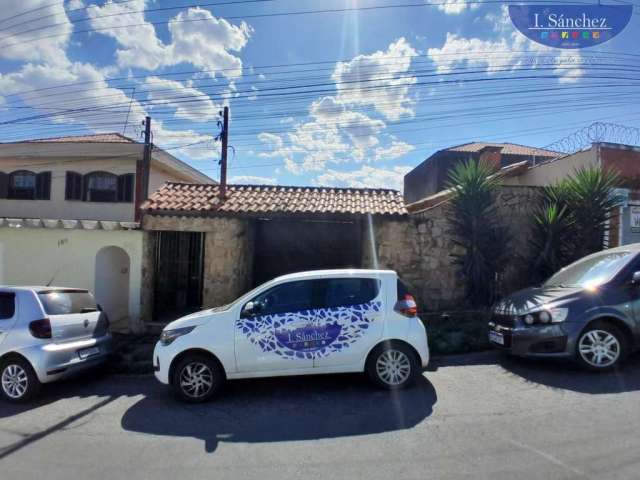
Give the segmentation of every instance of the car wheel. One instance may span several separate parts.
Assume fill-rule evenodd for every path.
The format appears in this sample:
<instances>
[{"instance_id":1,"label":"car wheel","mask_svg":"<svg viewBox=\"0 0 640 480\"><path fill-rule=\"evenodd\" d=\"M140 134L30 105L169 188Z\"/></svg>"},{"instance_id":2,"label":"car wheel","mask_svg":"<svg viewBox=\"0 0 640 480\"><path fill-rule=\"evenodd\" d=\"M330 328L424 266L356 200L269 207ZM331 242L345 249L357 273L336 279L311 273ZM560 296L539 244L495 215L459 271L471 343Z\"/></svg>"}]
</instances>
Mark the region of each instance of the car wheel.
<instances>
[{"instance_id":1,"label":"car wheel","mask_svg":"<svg viewBox=\"0 0 640 480\"><path fill-rule=\"evenodd\" d=\"M187 402L196 403L204 402L212 398L220 390L225 379L224 371L216 360L208 356L200 354L189 354L180 360L173 371L172 386L179 398Z\"/></svg>"},{"instance_id":2,"label":"car wheel","mask_svg":"<svg viewBox=\"0 0 640 480\"><path fill-rule=\"evenodd\" d=\"M625 335L615 326L605 322L598 322L589 326L579 337L576 348L576 357L579 363L584 367L590 370L597 371L606 371L614 368L625 358L627 351L627 343Z\"/></svg>"},{"instance_id":3,"label":"car wheel","mask_svg":"<svg viewBox=\"0 0 640 480\"><path fill-rule=\"evenodd\" d=\"M388 343L379 346L371 353L367 362L367 373L370 379L379 387L392 390L403 388L411 384L415 379L419 373L419 363L414 352L408 347L400 343Z\"/></svg>"},{"instance_id":4,"label":"car wheel","mask_svg":"<svg viewBox=\"0 0 640 480\"><path fill-rule=\"evenodd\" d=\"M0 393L5 400L16 403L26 402L30 400L37 394L42 386L29 362L19 357L14 357L3 361L0 365Z\"/></svg>"}]
</instances>

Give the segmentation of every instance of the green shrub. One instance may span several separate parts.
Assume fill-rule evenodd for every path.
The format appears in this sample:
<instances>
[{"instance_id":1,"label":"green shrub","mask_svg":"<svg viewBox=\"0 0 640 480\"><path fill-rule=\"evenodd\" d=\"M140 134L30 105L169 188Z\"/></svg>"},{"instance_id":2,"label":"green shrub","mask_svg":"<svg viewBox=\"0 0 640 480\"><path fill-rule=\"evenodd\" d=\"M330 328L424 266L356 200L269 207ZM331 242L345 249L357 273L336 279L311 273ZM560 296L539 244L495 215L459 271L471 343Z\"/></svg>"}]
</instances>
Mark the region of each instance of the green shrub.
<instances>
[{"instance_id":1,"label":"green shrub","mask_svg":"<svg viewBox=\"0 0 640 480\"><path fill-rule=\"evenodd\" d=\"M488 324L490 312L483 310L476 311L450 312L442 312L423 315L422 318L427 328L430 350L432 354L436 355L465 353L485 350L491 348L488 339Z\"/></svg>"}]
</instances>

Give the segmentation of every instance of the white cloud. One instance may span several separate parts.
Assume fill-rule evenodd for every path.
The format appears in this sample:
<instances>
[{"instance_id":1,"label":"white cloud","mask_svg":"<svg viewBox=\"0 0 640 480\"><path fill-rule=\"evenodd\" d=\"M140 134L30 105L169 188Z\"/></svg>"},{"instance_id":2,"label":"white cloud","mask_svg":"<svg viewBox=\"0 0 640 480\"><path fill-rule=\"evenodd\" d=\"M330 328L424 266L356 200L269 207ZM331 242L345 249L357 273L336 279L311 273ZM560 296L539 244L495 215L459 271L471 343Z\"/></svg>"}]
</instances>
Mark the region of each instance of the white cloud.
<instances>
[{"instance_id":1,"label":"white cloud","mask_svg":"<svg viewBox=\"0 0 640 480\"><path fill-rule=\"evenodd\" d=\"M283 141L281 137L277 135L271 133L263 132L258 135L258 139L262 142L266 144L275 150L276 149L280 149L283 145Z\"/></svg>"},{"instance_id":2,"label":"white cloud","mask_svg":"<svg viewBox=\"0 0 640 480\"><path fill-rule=\"evenodd\" d=\"M208 71L208 75L213 77L217 73L231 79L240 76L242 69L242 59L229 52L239 52L246 45L252 30L244 21L236 26L223 19L215 17L209 10L197 7L179 13L167 24L172 41L166 45L158 38L154 26L144 20L144 14L140 12L147 2L143 0L136 0L126 3L118 3L108 0L104 6L91 5L87 10L93 28L102 29L99 33L110 36L118 42L119 47L115 53L119 67L135 67L152 70L165 66L170 66L187 63ZM136 26L121 28L127 24Z\"/></svg>"},{"instance_id":3,"label":"white cloud","mask_svg":"<svg viewBox=\"0 0 640 480\"><path fill-rule=\"evenodd\" d=\"M217 117L220 110L204 92L177 81L156 77L149 77L146 81L146 85L149 90L148 96L155 104L164 105L175 108L175 117L188 120L195 122L203 122ZM184 101L185 97L190 97L188 103Z\"/></svg>"},{"instance_id":4,"label":"white cloud","mask_svg":"<svg viewBox=\"0 0 640 480\"><path fill-rule=\"evenodd\" d=\"M2 47L0 51L0 57L12 60L47 62L59 64L67 62L65 50L73 28L66 14L62 0L55 2L48 0L22 0L18 2L13 2L13 8L5 8L3 17L23 12L33 11L14 19L10 26L3 26L0 35L0 43ZM42 41L35 41L36 38L47 36L53 37Z\"/></svg>"},{"instance_id":5,"label":"white cloud","mask_svg":"<svg viewBox=\"0 0 640 480\"><path fill-rule=\"evenodd\" d=\"M83 1L81 0L69 0L66 6L67 10L75 10L83 8L85 6Z\"/></svg>"},{"instance_id":6,"label":"white cloud","mask_svg":"<svg viewBox=\"0 0 640 480\"><path fill-rule=\"evenodd\" d=\"M348 186L362 188L389 188L402 191L403 185L403 177L414 167L406 166L397 166L390 169L381 168L377 168L367 165L363 165L360 169L351 171L343 171L329 170L317 177L314 183L325 186Z\"/></svg>"},{"instance_id":7,"label":"white cloud","mask_svg":"<svg viewBox=\"0 0 640 480\"><path fill-rule=\"evenodd\" d=\"M24 94L20 96L25 105L32 107L40 114L56 114L62 111L69 111L63 115L57 115L50 117L53 123L84 125L91 131L100 132L122 131L126 120L127 126L125 134L138 141L141 122L148 113L137 100L132 100L128 94L117 88L109 87L102 72L90 64L68 62L62 65L45 64L41 65L27 64L20 71L0 76L0 95L7 95L39 88L49 88L56 85L71 85L55 88L46 96ZM213 136L201 134L192 130L168 130L161 121L154 120L152 126L154 143L163 147L171 147L204 141L213 142ZM181 153L193 158L210 158L212 153L202 150L200 145L200 149L186 148L171 150L172 154ZM91 89L77 88L77 83L93 85Z\"/></svg>"},{"instance_id":8,"label":"white cloud","mask_svg":"<svg viewBox=\"0 0 640 480\"><path fill-rule=\"evenodd\" d=\"M414 150L415 148L414 146L407 143L401 141L393 140L390 146L386 147L379 147L375 149L375 160L378 161L383 160L381 161L392 160L398 158Z\"/></svg>"},{"instance_id":9,"label":"white cloud","mask_svg":"<svg viewBox=\"0 0 640 480\"><path fill-rule=\"evenodd\" d=\"M357 110L361 106L375 106L374 115L394 121L405 115L413 115L413 100L409 96L409 89L416 79L408 73L412 59L417 53L403 37L389 45L387 51L378 51L369 55L358 55L350 61L337 63L331 78L337 82L336 94L318 98L310 104L308 119L302 122L293 123L290 131L285 134L262 133L258 137L268 150L258 154L263 157L283 159L286 170L294 174L325 171L328 165L344 164L351 162L366 163L383 159L395 159L409 152L413 147L385 133L386 122Z\"/></svg>"},{"instance_id":10,"label":"white cloud","mask_svg":"<svg viewBox=\"0 0 640 480\"><path fill-rule=\"evenodd\" d=\"M267 177L248 175L240 175L229 178L229 183L238 184L243 184L266 185L273 185L277 184L277 178L273 177Z\"/></svg>"},{"instance_id":11,"label":"white cloud","mask_svg":"<svg viewBox=\"0 0 640 480\"><path fill-rule=\"evenodd\" d=\"M413 108L414 102L409 96L409 87L416 82L416 77L408 74L412 58L419 53L403 38L391 43L386 51L378 51L370 55L358 55L350 61L337 63L332 78L337 83L337 91L336 100L347 105L370 105L374 107L387 118L391 120L396 120L403 116L413 115Z\"/></svg>"},{"instance_id":12,"label":"white cloud","mask_svg":"<svg viewBox=\"0 0 640 480\"><path fill-rule=\"evenodd\" d=\"M240 58L233 55L228 51L240 52L247 43L252 31L251 27L244 22L237 26L223 19L214 17L209 10L198 8L192 8L184 12L180 12L169 25L169 30L172 34L173 42L170 46L170 56L172 64L184 62L209 70L225 70L220 73L229 78L240 77L242 65ZM180 23L185 20L196 20L198 21Z\"/></svg>"},{"instance_id":13,"label":"white cloud","mask_svg":"<svg viewBox=\"0 0 640 480\"><path fill-rule=\"evenodd\" d=\"M524 67L533 66L544 57L550 58L557 67L553 72L560 76L559 82L574 82L584 75L584 71L579 68L582 57L579 51L558 50L533 42L517 31L512 30L509 34L505 28L493 29L499 35L497 40L485 40L478 38L468 38L449 32L442 47L428 49L427 54L435 64L439 73L450 73L454 68L463 66L481 69L486 69L487 74L494 74L501 71L511 71ZM508 20L508 12L503 6L499 16L491 14L486 15L484 19L494 24L499 17L499 24ZM540 64L546 67L550 64L546 61Z\"/></svg>"},{"instance_id":14,"label":"white cloud","mask_svg":"<svg viewBox=\"0 0 640 480\"><path fill-rule=\"evenodd\" d=\"M437 6L438 10L445 12L447 14L455 15L464 12L468 7L471 11L479 8L480 4L476 3L474 4L470 4L465 0L447 0L446 3L438 4Z\"/></svg>"}]
</instances>

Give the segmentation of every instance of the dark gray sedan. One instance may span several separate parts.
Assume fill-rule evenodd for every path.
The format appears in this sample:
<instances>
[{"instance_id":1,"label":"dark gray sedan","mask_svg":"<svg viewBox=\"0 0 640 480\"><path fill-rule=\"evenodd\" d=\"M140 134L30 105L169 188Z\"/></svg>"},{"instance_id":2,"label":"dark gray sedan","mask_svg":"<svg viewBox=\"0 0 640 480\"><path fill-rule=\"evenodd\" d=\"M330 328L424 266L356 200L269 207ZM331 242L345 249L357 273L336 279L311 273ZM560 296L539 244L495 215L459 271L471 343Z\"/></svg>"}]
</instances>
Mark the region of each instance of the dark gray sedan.
<instances>
[{"instance_id":1,"label":"dark gray sedan","mask_svg":"<svg viewBox=\"0 0 640 480\"><path fill-rule=\"evenodd\" d=\"M492 344L515 355L531 357L550 357L574 359L587 368L594 370L607 370L617 365L631 352L638 348L640 336L640 244L632 244L603 251L587 256L560 270L539 287L525 289L508 296L495 306L489 326L489 339Z\"/></svg>"}]
</instances>

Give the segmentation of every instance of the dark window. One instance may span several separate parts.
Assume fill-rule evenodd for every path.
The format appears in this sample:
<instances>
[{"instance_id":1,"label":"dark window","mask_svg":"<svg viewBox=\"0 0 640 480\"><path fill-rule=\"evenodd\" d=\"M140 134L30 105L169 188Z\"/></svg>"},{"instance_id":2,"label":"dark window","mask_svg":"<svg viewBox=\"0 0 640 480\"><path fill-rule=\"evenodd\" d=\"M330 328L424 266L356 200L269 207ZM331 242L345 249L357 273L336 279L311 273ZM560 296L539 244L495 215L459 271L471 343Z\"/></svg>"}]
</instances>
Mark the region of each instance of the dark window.
<instances>
[{"instance_id":1,"label":"dark window","mask_svg":"<svg viewBox=\"0 0 640 480\"><path fill-rule=\"evenodd\" d=\"M9 175L8 194L8 198L13 199L36 199L36 177L35 173L27 171L18 171L12 173Z\"/></svg>"},{"instance_id":2,"label":"dark window","mask_svg":"<svg viewBox=\"0 0 640 480\"><path fill-rule=\"evenodd\" d=\"M51 315L73 314L97 311L98 307L93 296L90 292L83 290L48 290L39 292L38 296L44 308L46 314Z\"/></svg>"},{"instance_id":3,"label":"dark window","mask_svg":"<svg viewBox=\"0 0 640 480\"><path fill-rule=\"evenodd\" d=\"M132 172L128 174L123 174L118 177L118 201L123 202L133 202L134 190L134 180L135 176Z\"/></svg>"},{"instance_id":4,"label":"dark window","mask_svg":"<svg viewBox=\"0 0 640 480\"><path fill-rule=\"evenodd\" d=\"M13 318L15 311L15 295L12 293L0 293L0 320Z\"/></svg>"},{"instance_id":5,"label":"dark window","mask_svg":"<svg viewBox=\"0 0 640 480\"><path fill-rule=\"evenodd\" d=\"M8 194L9 176L8 174L1 172L0 173L0 198L7 198Z\"/></svg>"},{"instance_id":6,"label":"dark window","mask_svg":"<svg viewBox=\"0 0 640 480\"><path fill-rule=\"evenodd\" d=\"M375 279L365 278L337 278L324 281L326 285L324 306L328 308L343 306L357 305L366 303L377 297L379 290L379 281Z\"/></svg>"},{"instance_id":7,"label":"dark window","mask_svg":"<svg viewBox=\"0 0 640 480\"><path fill-rule=\"evenodd\" d=\"M399 279L397 281L397 299L404 299L406 294L407 295L411 295L408 289L404 283Z\"/></svg>"},{"instance_id":8,"label":"dark window","mask_svg":"<svg viewBox=\"0 0 640 480\"><path fill-rule=\"evenodd\" d=\"M82 197L85 201L94 202L125 202L129 203L133 202L134 192L135 174L131 173L125 174L119 176L108 172L96 172L90 173L84 176L84 182L82 175L74 172L67 172L67 177L66 198L71 200L76 199L80 199L79 192L80 186L84 183L84 191Z\"/></svg>"},{"instance_id":9,"label":"dark window","mask_svg":"<svg viewBox=\"0 0 640 480\"><path fill-rule=\"evenodd\" d=\"M252 300L258 307L260 315L264 315L308 310L316 307L318 302L316 301L319 282L310 280L305 281L296 281L276 286L259 295Z\"/></svg>"},{"instance_id":10,"label":"dark window","mask_svg":"<svg viewBox=\"0 0 640 480\"><path fill-rule=\"evenodd\" d=\"M84 197L86 201L95 202L118 202L118 178L116 175L106 172L95 172L86 175L84 183L85 185Z\"/></svg>"},{"instance_id":11,"label":"dark window","mask_svg":"<svg viewBox=\"0 0 640 480\"><path fill-rule=\"evenodd\" d=\"M36 185L35 198L39 200L50 200L51 182L51 172L41 172L36 175Z\"/></svg>"},{"instance_id":12,"label":"dark window","mask_svg":"<svg viewBox=\"0 0 640 480\"><path fill-rule=\"evenodd\" d=\"M83 177L80 173L69 171L66 172L65 195L65 200L82 200L82 185Z\"/></svg>"}]
</instances>

